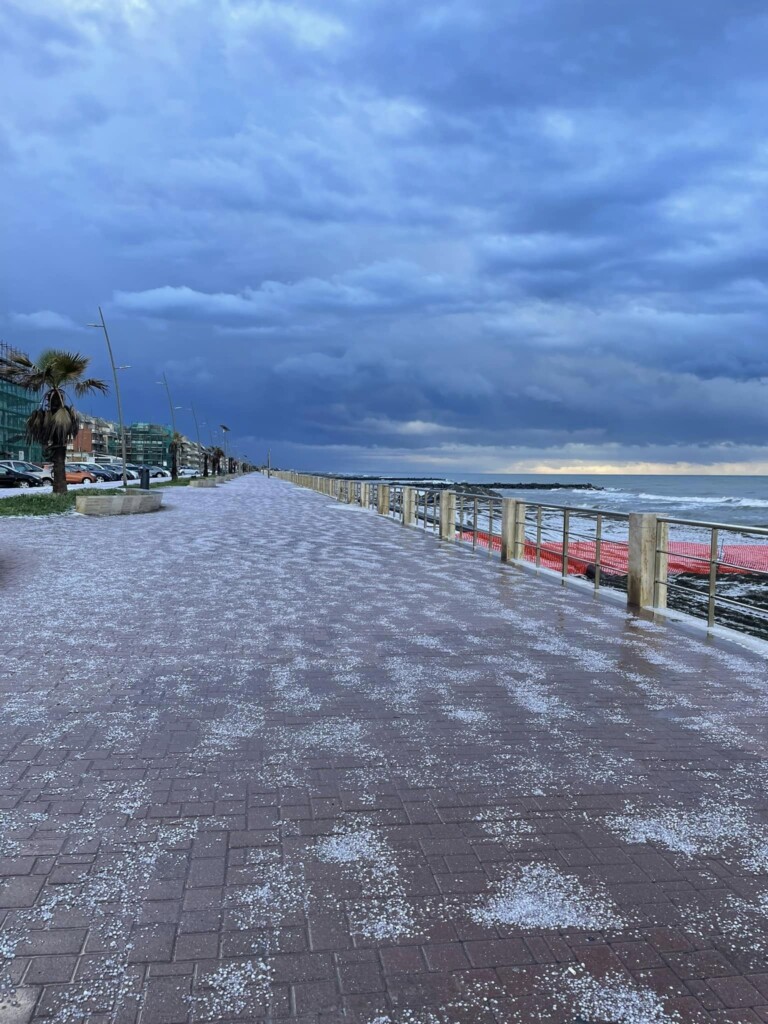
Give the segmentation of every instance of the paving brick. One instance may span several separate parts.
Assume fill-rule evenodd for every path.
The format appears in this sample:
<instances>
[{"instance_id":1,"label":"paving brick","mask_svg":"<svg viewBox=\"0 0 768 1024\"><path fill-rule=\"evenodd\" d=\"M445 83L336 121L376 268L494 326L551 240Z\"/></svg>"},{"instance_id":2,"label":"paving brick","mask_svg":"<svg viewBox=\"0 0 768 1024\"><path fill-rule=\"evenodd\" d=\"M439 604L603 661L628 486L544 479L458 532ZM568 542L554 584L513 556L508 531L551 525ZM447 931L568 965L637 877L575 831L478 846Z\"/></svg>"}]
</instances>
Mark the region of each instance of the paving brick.
<instances>
[{"instance_id":1,"label":"paving brick","mask_svg":"<svg viewBox=\"0 0 768 1024\"><path fill-rule=\"evenodd\" d=\"M475 967L494 967L502 965L511 965L533 963L534 959L530 951L522 939L491 939L480 941L469 941L464 943L464 948L471 965Z\"/></svg>"},{"instance_id":2,"label":"paving brick","mask_svg":"<svg viewBox=\"0 0 768 1024\"><path fill-rule=\"evenodd\" d=\"M43 956L36 956L31 959L25 975L25 983L31 985L45 985L58 982L67 982L71 980L77 963L77 957L73 955L45 955Z\"/></svg>"},{"instance_id":3,"label":"paving brick","mask_svg":"<svg viewBox=\"0 0 768 1024\"><path fill-rule=\"evenodd\" d=\"M87 933L85 929L75 929L59 928L48 930L32 930L20 944L20 949L24 954L33 956L44 955L77 954L83 947Z\"/></svg>"},{"instance_id":4,"label":"paving brick","mask_svg":"<svg viewBox=\"0 0 768 1024\"><path fill-rule=\"evenodd\" d=\"M189 1018L190 1010L191 978L179 977L151 979L147 982L141 1016L142 1024L186 1024Z\"/></svg>"},{"instance_id":5,"label":"paving brick","mask_svg":"<svg viewBox=\"0 0 768 1024\"><path fill-rule=\"evenodd\" d=\"M132 948L129 955L130 962L135 963L170 961L176 935L176 926L168 924L152 924L135 927L131 935Z\"/></svg>"},{"instance_id":6,"label":"paving brick","mask_svg":"<svg viewBox=\"0 0 768 1024\"><path fill-rule=\"evenodd\" d=\"M707 983L726 1008L745 1007L760 1005L765 1003L765 998L756 987L743 977L715 977L707 979Z\"/></svg>"},{"instance_id":7,"label":"paving brick","mask_svg":"<svg viewBox=\"0 0 768 1024\"><path fill-rule=\"evenodd\" d=\"M423 952L429 971L448 971L468 968L470 964L466 953L462 944L458 942L428 944L423 947Z\"/></svg>"}]
</instances>

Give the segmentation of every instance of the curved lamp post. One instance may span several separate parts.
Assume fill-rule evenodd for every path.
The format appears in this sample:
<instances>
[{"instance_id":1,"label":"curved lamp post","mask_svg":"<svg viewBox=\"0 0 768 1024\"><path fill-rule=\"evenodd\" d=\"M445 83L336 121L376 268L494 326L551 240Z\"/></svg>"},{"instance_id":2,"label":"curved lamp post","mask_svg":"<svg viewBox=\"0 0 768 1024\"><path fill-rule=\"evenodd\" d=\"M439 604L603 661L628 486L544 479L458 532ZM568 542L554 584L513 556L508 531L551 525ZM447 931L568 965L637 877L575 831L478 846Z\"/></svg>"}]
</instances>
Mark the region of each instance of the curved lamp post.
<instances>
[{"instance_id":1,"label":"curved lamp post","mask_svg":"<svg viewBox=\"0 0 768 1024\"><path fill-rule=\"evenodd\" d=\"M88 327L103 329L113 375L121 440L122 470L122 482L124 488L128 487L126 466L127 458L126 440L118 378L118 370L130 368L126 365L116 366L106 324L101 307L98 306L100 322L88 324Z\"/></svg>"}]
</instances>

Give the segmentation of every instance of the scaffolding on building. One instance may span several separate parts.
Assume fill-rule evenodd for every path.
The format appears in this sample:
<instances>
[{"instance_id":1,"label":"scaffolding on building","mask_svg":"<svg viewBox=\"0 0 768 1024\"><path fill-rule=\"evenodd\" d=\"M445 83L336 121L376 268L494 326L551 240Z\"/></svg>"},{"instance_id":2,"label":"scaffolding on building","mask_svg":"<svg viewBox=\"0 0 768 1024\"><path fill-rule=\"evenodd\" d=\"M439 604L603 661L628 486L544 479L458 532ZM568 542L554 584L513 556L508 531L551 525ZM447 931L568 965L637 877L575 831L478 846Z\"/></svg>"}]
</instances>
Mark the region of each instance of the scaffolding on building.
<instances>
[{"instance_id":1,"label":"scaffolding on building","mask_svg":"<svg viewBox=\"0 0 768 1024\"><path fill-rule=\"evenodd\" d=\"M29 416L38 407L38 399L33 393L0 378L0 458L10 458L34 462L42 462L42 450L40 445L29 442L26 433L26 423ZM0 365L7 364L13 356L23 353L0 340Z\"/></svg>"},{"instance_id":2,"label":"scaffolding on building","mask_svg":"<svg viewBox=\"0 0 768 1024\"><path fill-rule=\"evenodd\" d=\"M130 462L139 465L153 465L170 468L171 463L171 444L174 432L168 427L156 424L144 423L133 423L127 430L127 438L129 457Z\"/></svg>"}]
</instances>

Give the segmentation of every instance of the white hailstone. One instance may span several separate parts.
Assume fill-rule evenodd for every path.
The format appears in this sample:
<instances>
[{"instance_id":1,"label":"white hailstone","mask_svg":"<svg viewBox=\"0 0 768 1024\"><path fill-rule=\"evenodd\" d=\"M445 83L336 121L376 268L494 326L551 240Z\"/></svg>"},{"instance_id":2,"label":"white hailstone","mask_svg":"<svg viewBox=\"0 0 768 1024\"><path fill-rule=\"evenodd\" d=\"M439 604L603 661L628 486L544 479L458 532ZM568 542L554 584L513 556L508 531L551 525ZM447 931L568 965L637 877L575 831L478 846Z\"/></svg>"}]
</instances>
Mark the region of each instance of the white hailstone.
<instances>
[{"instance_id":1,"label":"white hailstone","mask_svg":"<svg viewBox=\"0 0 768 1024\"><path fill-rule=\"evenodd\" d=\"M583 975L575 978L566 978L566 984L575 1000L579 1013L585 1020L597 1022L611 1021L615 1024L678 1024L680 1017L676 1012L667 1012L657 994L649 989L638 988L619 975L597 979L588 975Z\"/></svg>"},{"instance_id":2,"label":"white hailstone","mask_svg":"<svg viewBox=\"0 0 768 1024\"><path fill-rule=\"evenodd\" d=\"M625 923L606 897L599 892L589 890L574 876L562 873L549 864L533 864L524 866L496 885L494 895L471 908L470 915L477 923L489 926L510 925L525 928L559 929L564 928L599 929L620 929Z\"/></svg>"}]
</instances>

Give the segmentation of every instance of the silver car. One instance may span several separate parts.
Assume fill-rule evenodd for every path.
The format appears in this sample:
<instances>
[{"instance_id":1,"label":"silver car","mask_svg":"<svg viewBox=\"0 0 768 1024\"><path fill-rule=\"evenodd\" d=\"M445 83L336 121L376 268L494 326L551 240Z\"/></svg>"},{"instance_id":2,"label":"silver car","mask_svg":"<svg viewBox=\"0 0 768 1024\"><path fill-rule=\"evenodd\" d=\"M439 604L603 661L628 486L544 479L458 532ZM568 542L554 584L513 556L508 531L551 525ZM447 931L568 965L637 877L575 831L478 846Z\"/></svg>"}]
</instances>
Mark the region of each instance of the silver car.
<instances>
[{"instance_id":1,"label":"silver car","mask_svg":"<svg viewBox=\"0 0 768 1024\"><path fill-rule=\"evenodd\" d=\"M17 472L24 473L42 481L45 484L53 484L53 479L52 472L39 466L26 461L18 460L0 460L0 465L13 469Z\"/></svg>"}]
</instances>

